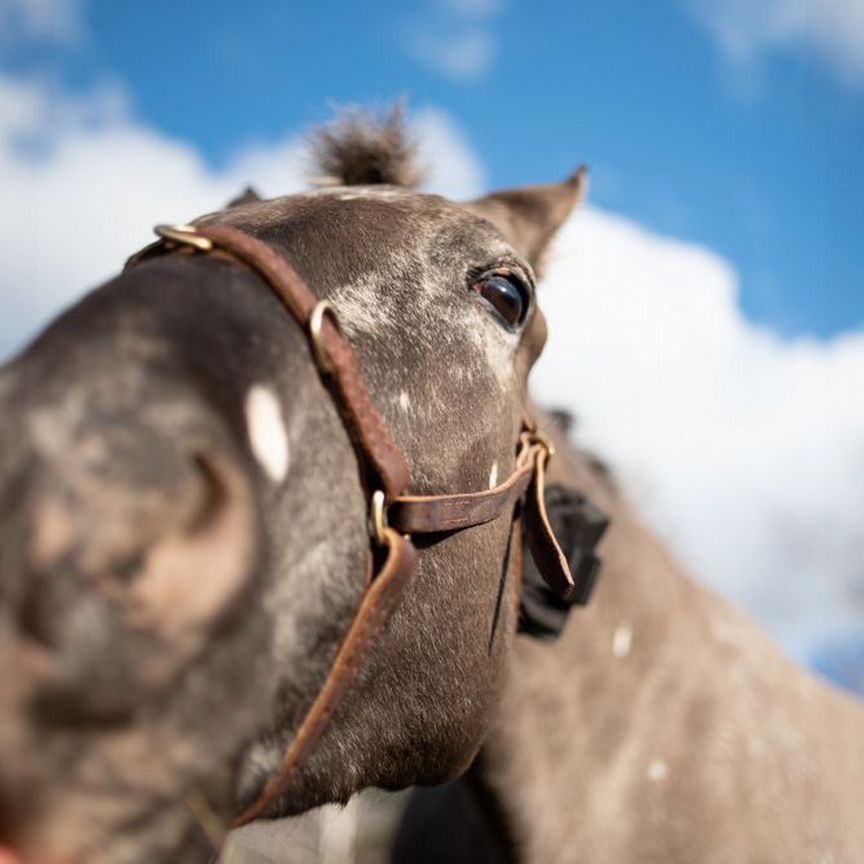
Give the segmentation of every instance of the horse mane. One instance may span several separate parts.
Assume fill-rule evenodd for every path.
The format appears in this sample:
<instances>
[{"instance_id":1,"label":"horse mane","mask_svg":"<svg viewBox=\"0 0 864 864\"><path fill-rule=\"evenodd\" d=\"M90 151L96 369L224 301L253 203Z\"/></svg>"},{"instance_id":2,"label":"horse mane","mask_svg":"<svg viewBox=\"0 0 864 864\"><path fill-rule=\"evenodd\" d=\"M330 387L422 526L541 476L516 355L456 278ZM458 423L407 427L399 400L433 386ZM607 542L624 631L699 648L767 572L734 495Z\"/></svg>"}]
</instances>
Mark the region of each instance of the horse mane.
<instances>
[{"instance_id":1,"label":"horse mane","mask_svg":"<svg viewBox=\"0 0 864 864\"><path fill-rule=\"evenodd\" d=\"M317 185L392 185L410 188L417 186L421 179L421 173L416 163L417 146L405 129L403 105L399 103L384 116L354 108L343 109L334 121L313 131L311 141L317 172L313 182Z\"/></svg>"}]
</instances>

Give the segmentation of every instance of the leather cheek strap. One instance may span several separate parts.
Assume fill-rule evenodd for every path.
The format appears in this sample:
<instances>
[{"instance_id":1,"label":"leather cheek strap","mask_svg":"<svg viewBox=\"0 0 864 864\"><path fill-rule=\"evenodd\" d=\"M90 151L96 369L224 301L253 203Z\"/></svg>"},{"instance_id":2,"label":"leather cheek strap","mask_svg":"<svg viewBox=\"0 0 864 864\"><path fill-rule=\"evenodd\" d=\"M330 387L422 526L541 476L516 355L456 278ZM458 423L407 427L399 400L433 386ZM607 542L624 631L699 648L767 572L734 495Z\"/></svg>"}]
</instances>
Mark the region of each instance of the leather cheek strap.
<instances>
[{"instance_id":1,"label":"leather cheek strap","mask_svg":"<svg viewBox=\"0 0 864 864\"><path fill-rule=\"evenodd\" d=\"M289 785L327 728L346 691L350 688L376 639L388 620L416 563L416 552L410 540L390 528L385 528L387 551L386 561L365 592L362 601L338 650L325 682L305 716L283 759L280 769L269 780L258 798L234 821L234 827L240 827L265 814L273 802L288 790Z\"/></svg>"},{"instance_id":2,"label":"leather cheek strap","mask_svg":"<svg viewBox=\"0 0 864 864\"><path fill-rule=\"evenodd\" d=\"M407 488L411 480L409 467L402 451L393 441L385 423L373 403L362 377L355 354L331 316L324 316L321 323L321 337L332 368L326 378L338 393L338 403L363 465L373 468L389 499L394 498ZM258 273L283 302L296 321L307 329L318 301L302 278L275 249L243 231L224 225L208 225L198 229L197 234L208 239L219 248L227 250Z\"/></svg>"},{"instance_id":3,"label":"leather cheek strap","mask_svg":"<svg viewBox=\"0 0 864 864\"><path fill-rule=\"evenodd\" d=\"M352 441L367 486L382 488L390 501L411 485L410 469L403 452L394 442L365 385L356 356L331 314L322 317L320 336L329 366L325 373L316 359L316 363L337 404ZM241 230L224 224L211 223L198 226L157 226L156 231L162 239L138 252L127 261L127 270L145 260L164 254L204 254L228 260L257 274L283 304L290 316L307 332L319 301L303 278L272 246Z\"/></svg>"}]
</instances>

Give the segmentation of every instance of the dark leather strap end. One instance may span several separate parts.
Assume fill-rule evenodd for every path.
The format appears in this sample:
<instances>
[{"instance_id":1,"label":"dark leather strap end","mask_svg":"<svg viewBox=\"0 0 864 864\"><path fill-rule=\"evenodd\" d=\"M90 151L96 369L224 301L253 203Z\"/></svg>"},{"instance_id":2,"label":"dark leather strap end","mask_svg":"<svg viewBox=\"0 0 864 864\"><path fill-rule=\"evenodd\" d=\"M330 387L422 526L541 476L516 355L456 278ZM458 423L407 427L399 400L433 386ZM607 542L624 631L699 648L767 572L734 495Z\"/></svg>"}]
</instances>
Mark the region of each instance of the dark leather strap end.
<instances>
[{"instance_id":1,"label":"dark leather strap end","mask_svg":"<svg viewBox=\"0 0 864 864\"><path fill-rule=\"evenodd\" d=\"M559 485L554 485L544 489L543 501L544 522L538 515L530 519L526 513L525 539L532 556L525 558L520 631L539 639L555 639L561 634L569 617L571 606L588 604L600 573L601 562L594 549L609 525L609 518L578 491ZM566 559L573 584L560 591L561 579L554 568L551 572L547 569L550 558L554 567L558 564L546 545L550 540L541 533L538 541L536 524L547 524L557 548ZM532 523L536 531L531 532Z\"/></svg>"},{"instance_id":2,"label":"dark leather strap end","mask_svg":"<svg viewBox=\"0 0 864 864\"><path fill-rule=\"evenodd\" d=\"M545 468L546 460L545 456L538 460L526 498L524 515L525 537L533 560L540 574L554 593L566 601L575 593L577 587L570 570L569 562L557 539L546 508L545 495Z\"/></svg>"},{"instance_id":3,"label":"dark leather strap end","mask_svg":"<svg viewBox=\"0 0 864 864\"><path fill-rule=\"evenodd\" d=\"M601 567L601 560L591 551L585 550L577 553L575 562L571 557L571 570L575 584L575 589L568 599L571 604L578 605L587 605L592 595Z\"/></svg>"}]
</instances>

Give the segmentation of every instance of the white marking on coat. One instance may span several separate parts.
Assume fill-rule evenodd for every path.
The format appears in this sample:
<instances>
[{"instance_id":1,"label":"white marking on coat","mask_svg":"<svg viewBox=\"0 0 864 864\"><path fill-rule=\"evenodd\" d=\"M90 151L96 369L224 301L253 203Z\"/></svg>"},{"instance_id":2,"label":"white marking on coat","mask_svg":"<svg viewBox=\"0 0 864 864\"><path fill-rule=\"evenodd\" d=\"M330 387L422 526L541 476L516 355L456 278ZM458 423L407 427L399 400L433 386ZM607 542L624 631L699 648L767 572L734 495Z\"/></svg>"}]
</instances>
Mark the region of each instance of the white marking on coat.
<instances>
[{"instance_id":1,"label":"white marking on coat","mask_svg":"<svg viewBox=\"0 0 864 864\"><path fill-rule=\"evenodd\" d=\"M614 632L612 643L612 653L617 658L624 658L629 654L632 646L632 631L630 627L625 625L620 625Z\"/></svg>"},{"instance_id":2,"label":"white marking on coat","mask_svg":"<svg viewBox=\"0 0 864 864\"><path fill-rule=\"evenodd\" d=\"M393 299L380 291L372 277L337 287L329 299L336 311L343 331L349 338L370 335L382 338L386 330L392 327L399 311Z\"/></svg>"},{"instance_id":3,"label":"white marking on coat","mask_svg":"<svg viewBox=\"0 0 864 864\"><path fill-rule=\"evenodd\" d=\"M398 399L400 407L404 412L408 411L410 407L410 399L407 391L401 390Z\"/></svg>"},{"instance_id":4,"label":"white marking on coat","mask_svg":"<svg viewBox=\"0 0 864 864\"><path fill-rule=\"evenodd\" d=\"M650 764L647 770L647 775L650 780L655 782L659 782L665 779L668 775L668 765L662 760L653 760Z\"/></svg>"},{"instance_id":5,"label":"white marking on coat","mask_svg":"<svg viewBox=\"0 0 864 864\"><path fill-rule=\"evenodd\" d=\"M287 474L289 459L288 439L279 401L273 391L265 385L257 384L250 389L245 402L245 409L248 432L253 454L274 482L282 482Z\"/></svg>"},{"instance_id":6,"label":"white marking on coat","mask_svg":"<svg viewBox=\"0 0 864 864\"><path fill-rule=\"evenodd\" d=\"M489 480L489 488L491 489L495 487L497 483L498 477L498 465L497 461L493 463L490 471Z\"/></svg>"}]
</instances>

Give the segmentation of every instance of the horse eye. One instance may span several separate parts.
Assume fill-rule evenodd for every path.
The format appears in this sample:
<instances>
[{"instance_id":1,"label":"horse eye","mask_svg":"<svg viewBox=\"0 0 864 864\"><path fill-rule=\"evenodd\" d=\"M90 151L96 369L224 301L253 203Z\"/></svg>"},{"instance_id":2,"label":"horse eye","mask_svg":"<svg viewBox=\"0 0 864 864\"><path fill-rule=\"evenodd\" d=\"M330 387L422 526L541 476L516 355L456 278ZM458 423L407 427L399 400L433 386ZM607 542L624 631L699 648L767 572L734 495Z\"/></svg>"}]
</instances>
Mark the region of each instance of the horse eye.
<instances>
[{"instance_id":1,"label":"horse eye","mask_svg":"<svg viewBox=\"0 0 864 864\"><path fill-rule=\"evenodd\" d=\"M527 312L529 300L527 290L521 281L514 275L503 275L493 274L482 278L472 286L474 291L488 303L504 325L509 329L514 330L523 322Z\"/></svg>"}]
</instances>

